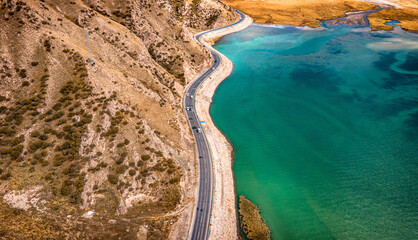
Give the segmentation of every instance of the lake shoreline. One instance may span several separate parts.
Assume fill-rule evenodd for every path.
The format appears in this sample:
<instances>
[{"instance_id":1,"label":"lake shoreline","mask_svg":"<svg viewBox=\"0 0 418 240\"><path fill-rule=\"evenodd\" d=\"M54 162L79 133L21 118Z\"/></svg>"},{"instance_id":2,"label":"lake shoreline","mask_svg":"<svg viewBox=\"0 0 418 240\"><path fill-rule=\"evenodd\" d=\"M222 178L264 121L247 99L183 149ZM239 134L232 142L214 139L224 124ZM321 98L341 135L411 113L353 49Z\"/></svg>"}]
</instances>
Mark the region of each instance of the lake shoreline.
<instances>
[{"instance_id":1,"label":"lake shoreline","mask_svg":"<svg viewBox=\"0 0 418 240\"><path fill-rule=\"evenodd\" d=\"M305 234L309 236L313 229L321 233L323 237L332 236L334 230L343 236L353 230L347 223L345 209L351 209L357 201L350 198L351 194L360 196L368 196L367 190L360 189L368 182L354 178L347 187L353 192L340 190L333 180L345 182L346 175L339 175L339 170L358 176L363 172L363 167L347 167L345 163L354 159L363 159L364 149L373 149L386 143L386 138L381 138L383 144L352 144L351 156L343 154L338 158L342 146L346 146L346 140L357 134L357 127L371 123L369 135L359 136L367 143L370 136L380 136L376 128L375 116L369 116L361 121L358 117L348 118L337 109L353 108L349 113L362 115L363 110L369 111L368 97L370 85L383 92L390 86L401 88L399 84L388 80L389 74L393 61L402 62L414 60L414 54L403 60L392 60L391 56L382 52L386 49L396 52L397 47L403 47L397 42L392 44L398 35L408 40L410 35L399 28L395 31L375 33L366 30L360 35L348 25L344 25L324 31L305 31L301 28L277 30L280 35L274 38L273 30L260 30L263 25L253 24L248 30L225 37L218 42L216 47L233 61L236 69L226 82L217 90L211 110L212 116L218 126L230 139L235 144L237 161L234 168L236 194L248 197L263 209L276 234ZM365 68L359 68L359 73L381 72L381 85L367 78L359 80L341 66L356 64L359 60ZM337 221L324 224L322 218L329 219L326 214L331 211L324 211L318 216L311 212L312 203L320 206L322 199L330 207L338 207ZM285 90L281 104L273 105L276 112L280 111L279 117L269 120L268 116L259 110L259 106L268 106L273 102L278 102L278 96ZM277 231L282 221L297 225L302 222L309 230L305 232L285 230ZM294 94L299 94L301 89L305 89L307 93L313 93L311 101L304 102ZM334 198L315 198L334 191L337 193L340 201L336 202ZM399 118L399 122L377 123L393 127L403 127L403 118ZM359 214L374 207L363 202L357 210ZM288 39L302 39L305 35L307 40L294 47ZM369 223L368 218L382 219L379 216L370 215L355 221ZM314 154L303 154L311 148L319 151L322 157L318 157ZM377 172L385 170L381 165L373 166L368 170ZM272 143L273 136L279 136L278 141L284 149L274 149L280 144ZM370 236L380 236L366 231L354 230L359 234ZM361 53L370 57L370 61L355 59ZM306 55L311 57L307 64L297 67ZM304 122L309 119L318 127L311 129ZM354 38L363 43L364 48L360 52ZM316 100L317 94L323 91L323 103ZM351 88L353 99L347 98L346 88ZM317 194L312 194L307 202L306 188ZM299 109L302 104L308 111L292 111L288 109ZM387 182L387 177L380 177L372 181ZM294 107L289 107L291 96L295 98ZM385 108L384 102L375 100L375 104ZM329 135L322 132L322 127L329 127ZM313 172L325 173L320 180ZM381 192L376 192L376 201L380 202ZM312 141L320 138L314 137L328 135L321 141ZM335 143L335 150L329 150L330 143ZM275 131L277 125L289 127ZM343 73L341 79L337 78L338 69ZM379 223L370 223L371 229L376 226L380 227ZM302 81L312 77L319 76L313 81ZM269 58L280 64L268 64ZM260 101L273 95L272 101ZM353 59L345 58L344 54L352 54ZM346 138L340 138L339 132L347 134ZM257 67L266 64L269 68L263 67L257 72ZM330 90L335 90L336 94L326 95ZM393 231L392 235L409 233ZM336 224L335 228L329 230L329 224ZM380 117L380 111L370 113ZM374 164L375 157L366 160ZM312 180L318 180L319 184L310 184ZM298 218L298 213L304 214L305 218ZM280 207L272 203L282 201ZM345 106L336 109L328 106ZM394 213L387 209L386 214L390 215ZM277 210L278 214L272 214L272 209ZM331 56L327 62L321 59ZM328 172L335 172L335 176L330 176ZM363 176L367 179L369 173L365 172ZM265 74L279 71L280 74ZM330 44L325 45L319 44L325 41ZM402 136L393 134L394 139ZM400 91L399 96L408 93ZM313 161L306 164L306 158ZM300 181L301 176L309 176ZM336 64L328 67L329 62ZM287 135L296 137L291 140ZM257 39L254 44L249 41ZM267 197L280 200L273 201ZM295 92L287 92L292 88ZM332 124L323 125L327 121ZM294 207L294 211L286 210ZM281 182L280 188L275 188ZM326 115L322 110L327 109ZM392 152L396 157L397 151ZM363 160L357 164L364 164Z\"/></svg>"}]
</instances>

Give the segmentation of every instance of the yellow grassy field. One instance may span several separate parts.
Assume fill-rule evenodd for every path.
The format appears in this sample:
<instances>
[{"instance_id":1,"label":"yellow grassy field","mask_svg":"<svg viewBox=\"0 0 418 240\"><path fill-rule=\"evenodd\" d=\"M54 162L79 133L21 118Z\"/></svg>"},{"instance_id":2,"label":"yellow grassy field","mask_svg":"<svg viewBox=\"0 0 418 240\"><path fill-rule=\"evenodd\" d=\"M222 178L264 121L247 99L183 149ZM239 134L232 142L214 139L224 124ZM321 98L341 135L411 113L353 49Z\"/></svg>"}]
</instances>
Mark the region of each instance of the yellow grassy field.
<instances>
[{"instance_id":1,"label":"yellow grassy field","mask_svg":"<svg viewBox=\"0 0 418 240\"><path fill-rule=\"evenodd\" d=\"M347 12L358 10L365 10L377 8L374 4L357 0L224 0L223 2L251 16L256 23L269 24L279 24L301 26L306 25L312 27L319 27L321 24L320 20L326 20L341 17ZM390 30L394 28L384 24L392 19L398 20L403 29L414 32L418 32L418 7L417 0L393 0L392 2L403 8L390 9L386 9L373 14L369 15L369 22L373 30ZM373 2L380 2L378 1L370 1Z\"/></svg>"},{"instance_id":2,"label":"yellow grassy field","mask_svg":"<svg viewBox=\"0 0 418 240\"><path fill-rule=\"evenodd\" d=\"M256 23L271 24L278 24L302 26L305 25L312 27L319 27L321 24L320 20L326 20L344 16L346 12L357 10L366 10L376 8L376 6L370 3L351 0L271 0L257 0L253 1L245 0L226 0L223 2L251 16Z\"/></svg>"},{"instance_id":3,"label":"yellow grassy field","mask_svg":"<svg viewBox=\"0 0 418 240\"><path fill-rule=\"evenodd\" d=\"M392 19L400 21L400 24L403 29L413 32L418 32L418 9L409 8L395 9L391 9L385 9L370 15L368 17L370 25L372 28L372 30L390 30L394 28L391 26L385 25L386 22L390 22Z\"/></svg>"}]
</instances>

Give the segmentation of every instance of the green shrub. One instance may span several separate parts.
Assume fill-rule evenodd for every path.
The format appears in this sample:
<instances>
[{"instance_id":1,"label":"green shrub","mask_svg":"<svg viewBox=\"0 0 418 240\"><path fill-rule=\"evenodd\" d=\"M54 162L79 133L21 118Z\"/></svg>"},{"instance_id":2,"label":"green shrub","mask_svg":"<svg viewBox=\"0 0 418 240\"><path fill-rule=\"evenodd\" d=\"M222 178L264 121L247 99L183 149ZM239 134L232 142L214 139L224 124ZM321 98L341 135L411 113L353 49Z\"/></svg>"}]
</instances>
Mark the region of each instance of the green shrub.
<instances>
[{"instance_id":1,"label":"green shrub","mask_svg":"<svg viewBox=\"0 0 418 240\"><path fill-rule=\"evenodd\" d=\"M66 123L67 121L64 119L60 119L59 121L58 119L57 126L59 126ZM58 137L58 136L57 135L57 137Z\"/></svg>"},{"instance_id":2,"label":"green shrub","mask_svg":"<svg viewBox=\"0 0 418 240\"><path fill-rule=\"evenodd\" d=\"M123 159L119 158L116 160L116 164L118 164L118 165L123 163Z\"/></svg>"},{"instance_id":3,"label":"green shrub","mask_svg":"<svg viewBox=\"0 0 418 240\"><path fill-rule=\"evenodd\" d=\"M50 146L49 143L46 142L41 140L42 141L35 141L30 143L29 146L29 151L33 153L34 152L41 148L44 149L45 149Z\"/></svg>"},{"instance_id":4,"label":"green shrub","mask_svg":"<svg viewBox=\"0 0 418 240\"><path fill-rule=\"evenodd\" d=\"M35 130L31 132L31 137L36 138L40 136L40 132L36 130Z\"/></svg>"},{"instance_id":5,"label":"green shrub","mask_svg":"<svg viewBox=\"0 0 418 240\"><path fill-rule=\"evenodd\" d=\"M36 62L31 62L32 67L33 66L36 66L40 63Z\"/></svg>"},{"instance_id":6,"label":"green shrub","mask_svg":"<svg viewBox=\"0 0 418 240\"><path fill-rule=\"evenodd\" d=\"M172 184L180 182L180 176L177 176L173 178L168 182L171 184Z\"/></svg>"},{"instance_id":7,"label":"green shrub","mask_svg":"<svg viewBox=\"0 0 418 240\"><path fill-rule=\"evenodd\" d=\"M64 132L58 132L57 134L56 132L56 136L58 139L62 139L63 136L64 138L65 134ZM60 122L58 122L58 125L60 125Z\"/></svg>"},{"instance_id":8,"label":"green shrub","mask_svg":"<svg viewBox=\"0 0 418 240\"><path fill-rule=\"evenodd\" d=\"M9 109L5 106L0 106L0 114L4 112L6 112L7 109Z\"/></svg>"},{"instance_id":9,"label":"green shrub","mask_svg":"<svg viewBox=\"0 0 418 240\"><path fill-rule=\"evenodd\" d=\"M106 168L107 167L107 163L103 162L101 162L101 163L97 165L101 168Z\"/></svg>"},{"instance_id":10,"label":"green shrub","mask_svg":"<svg viewBox=\"0 0 418 240\"><path fill-rule=\"evenodd\" d=\"M8 127L6 126L2 127L0 129L0 134L2 134L6 135L10 137L14 135L16 132L16 130Z\"/></svg>"},{"instance_id":11,"label":"green shrub","mask_svg":"<svg viewBox=\"0 0 418 240\"><path fill-rule=\"evenodd\" d=\"M12 148L11 147L10 155L11 159L16 160L20 155L24 147L24 146L20 144L18 145L17 145Z\"/></svg>"},{"instance_id":12,"label":"green shrub","mask_svg":"<svg viewBox=\"0 0 418 240\"><path fill-rule=\"evenodd\" d=\"M74 182L74 186L79 190L80 190L81 192L84 187L84 176L82 175L83 176L79 176L77 180Z\"/></svg>"},{"instance_id":13,"label":"green shrub","mask_svg":"<svg viewBox=\"0 0 418 240\"><path fill-rule=\"evenodd\" d=\"M46 51L50 52L51 50L51 44L49 40L50 39L48 39L44 41L44 46Z\"/></svg>"},{"instance_id":14,"label":"green shrub","mask_svg":"<svg viewBox=\"0 0 418 240\"><path fill-rule=\"evenodd\" d=\"M60 154L56 154L54 160L54 166L60 166L65 162L65 158Z\"/></svg>"},{"instance_id":15,"label":"green shrub","mask_svg":"<svg viewBox=\"0 0 418 240\"><path fill-rule=\"evenodd\" d=\"M0 180L7 180L8 179L12 176L10 172L8 172L0 176Z\"/></svg>"},{"instance_id":16,"label":"green shrub","mask_svg":"<svg viewBox=\"0 0 418 240\"><path fill-rule=\"evenodd\" d=\"M121 159L125 160L128 155L128 152L124 151L123 151L120 156Z\"/></svg>"},{"instance_id":17,"label":"green shrub","mask_svg":"<svg viewBox=\"0 0 418 240\"><path fill-rule=\"evenodd\" d=\"M158 163L150 169L154 170L152 171L157 171L162 172L166 169L160 164L162 163Z\"/></svg>"},{"instance_id":18,"label":"green shrub","mask_svg":"<svg viewBox=\"0 0 418 240\"><path fill-rule=\"evenodd\" d=\"M141 159L145 161L150 159L151 158L150 155L146 154L142 155L141 154Z\"/></svg>"},{"instance_id":19,"label":"green shrub","mask_svg":"<svg viewBox=\"0 0 418 240\"><path fill-rule=\"evenodd\" d=\"M28 86L31 84L27 81L23 81L22 83L22 87Z\"/></svg>"},{"instance_id":20,"label":"green shrub","mask_svg":"<svg viewBox=\"0 0 418 240\"><path fill-rule=\"evenodd\" d=\"M148 175L149 175L148 170L149 169L144 169L141 171L141 175L145 177Z\"/></svg>"},{"instance_id":21,"label":"green shrub","mask_svg":"<svg viewBox=\"0 0 418 240\"><path fill-rule=\"evenodd\" d=\"M26 70L25 69L21 69L19 73L19 76L23 78L26 78L27 76Z\"/></svg>"},{"instance_id":22,"label":"green shrub","mask_svg":"<svg viewBox=\"0 0 418 240\"><path fill-rule=\"evenodd\" d=\"M47 140L48 138L48 136L44 134L41 134L38 138L41 140Z\"/></svg>"},{"instance_id":23,"label":"green shrub","mask_svg":"<svg viewBox=\"0 0 418 240\"><path fill-rule=\"evenodd\" d=\"M104 136L108 136L117 134L119 129L117 128L119 127L110 127L106 133L105 132Z\"/></svg>"},{"instance_id":24,"label":"green shrub","mask_svg":"<svg viewBox=\"0 0 418 240\"><path fill-rule=\"evenodd\" d=\"M112 174L108 174L108 181L112 184L117 184L118 182L118 177L116 175Z\"/></svg>"},{"instance_id":25,"label":"green shrub","mask_svg":"<svg viewBox=\"0 0 418 240\"><path fill-rule=\"evenodd\" d=\"M61 118L64 114L64 112L62 111L60 111L56 113L51 117L55 120Z\"/></svg>"},{"instance_id":26,"label":"green shrub","mask_svg":"<svg viewBox=\"0 0 418 240\"><path fill-rule=\"evenodd\" d=\"M70 186L72 185L69 185L63 184L61 188L61 193L62 195L67 196L71 194L72 187Z\"/></svg>"},{"instance_id":27,"label":"green shrub","mask_svg":"<svg viewBox=\"0 0 418 240\"><path fill-rule=\"evenodd\" d=\"M10 149L6 147L2 147L1 149L0 147L0 155L8 155L10 153Z\"/></svg>"},{"instance_id":28,"label":"green shrub","mask_svg":"<svg viewBox=\"0 0 418 240\"><path fill-rule=\"evenodd\" d=\"M118 174L122 174L125 173L128 168L128 166L124 165L119 165L118 167L117 165L116 171Z\"/></svg>"},{"instance_id":29,"label":"green shrub","mask_svg":"<svg viewBox=\"0 0 418 240\"><path fill-rule=\"evenodd\" d=\"M136 172L134 169L130 169L129 171L129 175L132 176L133 176L137 173Z\"/></svg>"},{"instance_id":30,"label":"green shrub","mask_svg":"<svg viewBox=\"0 0 418 240\"><path fill-rule=\"evenodd\" d=\"M81 200L81 195L82 191L78 190L75 191L70 195L69 202L73 204L78 204Z\"/></svg>"},{"instance_id":31,"label":"green shrub","mask_svg":"<svg viewBox=\"0 0 418 240\"><path fill-rule=\"evenodd\" d=\"M43 130L44 134L50 134L55 132L52 128L48 127L49 128L46 128Z\"/></svg>"},{"instance_id":32,"label":"green shrub","mask_svg":"<svg viewBox=\"0 0 418 240\"><path fill-rule=\"evenodd\" d=\"M15 146L23 142L24 141L24 137L22 134L20 137L16 137L12 140L11 145L14 146Z\"/></svg>"},{"instance_id":33,"label":"green shrub","mask_svg":"<svg viewBox=\"0 0 418 240\"><path fill-rule=\"evenodd\" d=\"M53 110L57 111L61 109L62 105L62 103L57 103L52 107L53 109Z\"/></svg>"}]
</instances>

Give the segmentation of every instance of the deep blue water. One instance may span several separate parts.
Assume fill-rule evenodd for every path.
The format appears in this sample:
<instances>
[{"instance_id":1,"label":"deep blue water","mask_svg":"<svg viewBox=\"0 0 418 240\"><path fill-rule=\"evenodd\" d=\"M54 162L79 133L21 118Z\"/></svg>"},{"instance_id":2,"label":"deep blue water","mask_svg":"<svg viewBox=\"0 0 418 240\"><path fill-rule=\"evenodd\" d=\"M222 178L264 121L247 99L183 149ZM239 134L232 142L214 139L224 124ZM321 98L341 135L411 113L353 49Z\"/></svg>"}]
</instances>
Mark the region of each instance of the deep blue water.
<instances>
[{"instance_id":1,"label":"deep blue water","mask_svg":"<svg viewBox=\"0 0 418 240\"><path fill-rule=\"evenodd\" d=\"M397 29L392 32L370 32L365 28L335 27L322 30L308 30L294 27L274 28L253 25L245 30L222 38L215 47L234 62L233 74L223 82L216 91L211 109L211 114L216 125L228 137L235 149L234 171L237 195L243 194L260 207L261 213L271 228L273 239L418 239L418 167L418 35Z\"/></svg>"}]
</instances>

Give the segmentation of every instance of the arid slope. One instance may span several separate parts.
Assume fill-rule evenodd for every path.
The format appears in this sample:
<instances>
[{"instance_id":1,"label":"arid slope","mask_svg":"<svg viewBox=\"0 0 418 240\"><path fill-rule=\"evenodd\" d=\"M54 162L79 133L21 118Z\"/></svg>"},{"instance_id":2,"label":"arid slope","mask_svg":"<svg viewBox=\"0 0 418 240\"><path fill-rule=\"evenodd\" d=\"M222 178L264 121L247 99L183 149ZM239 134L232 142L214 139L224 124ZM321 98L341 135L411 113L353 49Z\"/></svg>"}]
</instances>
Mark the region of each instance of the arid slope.
<instances>
[{"instance_id":1,"label":"arid slope","mask_svg":"<svg viewBox=\"0 0 418 240\"><path fill-rule=\"evenodd\" d=\"M187 237L197 176L194 142L181 108L183 89L210 60L208 52L194 41L192 32L223 25L234 21L234 14L224 4L210 0L136 0L132 1L60 0L1 0L0 13L0 151L0 239L37 239L41 238L62 239L167 239L183 239Z\"/></svg>"}]
</instances>

